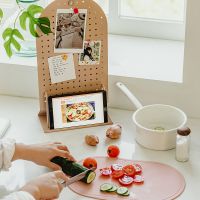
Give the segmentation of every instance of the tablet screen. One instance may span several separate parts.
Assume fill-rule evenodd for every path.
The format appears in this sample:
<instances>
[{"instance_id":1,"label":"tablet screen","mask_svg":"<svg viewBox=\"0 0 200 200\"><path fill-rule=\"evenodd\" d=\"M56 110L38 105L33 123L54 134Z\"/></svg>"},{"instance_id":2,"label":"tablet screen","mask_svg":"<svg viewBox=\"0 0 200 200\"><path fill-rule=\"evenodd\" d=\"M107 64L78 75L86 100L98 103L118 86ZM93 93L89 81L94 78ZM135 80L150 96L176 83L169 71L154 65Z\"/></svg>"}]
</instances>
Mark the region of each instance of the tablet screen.
<instances>
[{"instance_id":1,"label":"tablet screen","mask_svg":"<svg viewBox=\"0 0 200 200\"><path fill-rule=\"evenodd\" d=\"M49 98L50 114L50 128L52 129L68 127L81 126L87 125L107 122L107 112L105 114L105 110L107 111L107 103L105 102L106 98L104 92L97 92L95 93L85 94L69 96L51 97Z\"/></svg>"}]
</instances>

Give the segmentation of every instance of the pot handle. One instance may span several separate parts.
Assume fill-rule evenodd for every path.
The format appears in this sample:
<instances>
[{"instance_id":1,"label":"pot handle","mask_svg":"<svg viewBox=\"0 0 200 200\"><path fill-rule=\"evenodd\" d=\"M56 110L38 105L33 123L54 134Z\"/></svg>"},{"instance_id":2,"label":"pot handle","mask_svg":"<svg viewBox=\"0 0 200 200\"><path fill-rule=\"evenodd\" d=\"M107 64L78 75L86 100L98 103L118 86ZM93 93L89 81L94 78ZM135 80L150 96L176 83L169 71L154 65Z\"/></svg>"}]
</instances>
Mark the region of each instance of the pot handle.
<instances>
[{"instance_id":1,"label":"pot handle","mask_svg":"<svg viewBox=\"0 0 200 200\"><path fill-rule=\"evenodd\" d=\"M135 97L133 93L122 83L121 82L117 82L116 85L129 99L135 106L138 110L139 109L143 107L139 100Z\"/></svg>"}]
</instances>

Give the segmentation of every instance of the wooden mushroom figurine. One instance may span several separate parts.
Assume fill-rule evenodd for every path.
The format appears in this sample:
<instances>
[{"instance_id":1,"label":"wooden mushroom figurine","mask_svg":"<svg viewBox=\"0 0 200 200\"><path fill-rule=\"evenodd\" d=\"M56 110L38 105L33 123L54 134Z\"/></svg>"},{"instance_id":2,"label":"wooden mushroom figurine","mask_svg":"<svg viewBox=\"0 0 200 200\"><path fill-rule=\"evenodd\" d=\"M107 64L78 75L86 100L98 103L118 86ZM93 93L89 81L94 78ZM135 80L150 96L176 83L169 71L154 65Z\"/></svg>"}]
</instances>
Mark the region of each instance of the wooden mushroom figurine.
<instances>
[{"instance_id":1,"label":"wooden mushroom figurine","mask_svg":"<svg viewBox=\"0 0 200 200\"><path fill-rule=\"evenodd\" d=\"M91 146L96 146L99 142L99 138L97 136L93 135L86 135L85 138L86 145L87 144Z\"/></svg>"},{"instance_id":2,"label":"wooden mushroom figurine","mask_svg":"<svg viewBox=\"0 0 200 200\"><path fill-rule=\"evenodd\" d=\"M119 139L121 136L122 129L121 125L117 124L112 125L109 129L108 127L108 130L106 132L106 136L111 139Z\"/></svg>"}]
</instances>

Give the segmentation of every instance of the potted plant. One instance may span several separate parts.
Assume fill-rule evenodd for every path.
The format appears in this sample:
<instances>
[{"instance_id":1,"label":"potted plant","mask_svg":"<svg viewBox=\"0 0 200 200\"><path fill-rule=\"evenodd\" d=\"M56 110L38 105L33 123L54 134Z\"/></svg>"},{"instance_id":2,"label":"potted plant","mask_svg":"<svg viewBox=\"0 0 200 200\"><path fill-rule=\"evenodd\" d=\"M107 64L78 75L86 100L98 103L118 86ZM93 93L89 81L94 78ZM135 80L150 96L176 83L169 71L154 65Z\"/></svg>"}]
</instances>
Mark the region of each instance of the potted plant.
<instances>
[{"instance_id":1,"label":"potted plant","mask_svg":"<svg viewBox=\"0 0 200 200\"><path fill-rule=\"evenodd\" d=\"M51 33L50 22L50 20L46 17L39 17L39 16L43 10L44 9L40 6L35 4L32 4L27 7L26 8L21 5L19 0L15 0L18 8L18 13L14 21L13 25L8 27L3 31L2 35L4 42L4 48L6 52L6 53L10 58L13 54L13 47L16 51L20 52L21 48L21 46L20 42L25 40L24 36L23 35L22 30L28 31L34 37L39 37L39 35L36 30L36 26L40 29L42 33L47 34ZM0 24L3 17L3 9L0 8ZM19 27L16 26L17 22L19 22ZM23 3L27 0L21 0ZM27 1L28 2L30 3L30 1Z\"/></svg>"}]
</instances>

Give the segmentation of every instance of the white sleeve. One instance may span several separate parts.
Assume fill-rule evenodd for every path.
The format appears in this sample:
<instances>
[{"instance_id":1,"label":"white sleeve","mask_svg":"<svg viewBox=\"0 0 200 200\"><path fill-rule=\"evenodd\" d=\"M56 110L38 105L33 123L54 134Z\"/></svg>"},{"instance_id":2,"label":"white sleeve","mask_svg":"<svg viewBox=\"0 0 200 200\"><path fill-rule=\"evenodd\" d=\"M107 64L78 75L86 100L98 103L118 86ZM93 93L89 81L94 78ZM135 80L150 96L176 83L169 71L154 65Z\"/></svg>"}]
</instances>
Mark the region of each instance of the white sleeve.
<instances>
[{"instance_id":1,"label":"white sleeve","mask_svg":"<svg viewBox=\"0 0 200 200\"><path fill-rule=\"evenodd\" d=\"M11 166L11 161L13 157L15 150L15 140L13 139L2 139L4 140L0 140L0 170L8 170Z\"/></svg>"},{"instance_id":2,"label":"white sleeve","mask_svg":"<svg viewBox=\"0 0 200 200\"><path fill-rule=\"evenodd\" d=\"M35 200L35 198L31 195L29 193L22 191L18 191L20 192L16 192L9 194L11 195L6 196L2 199L0 199L1 200Z\"/></svg>"}]
</instances>

